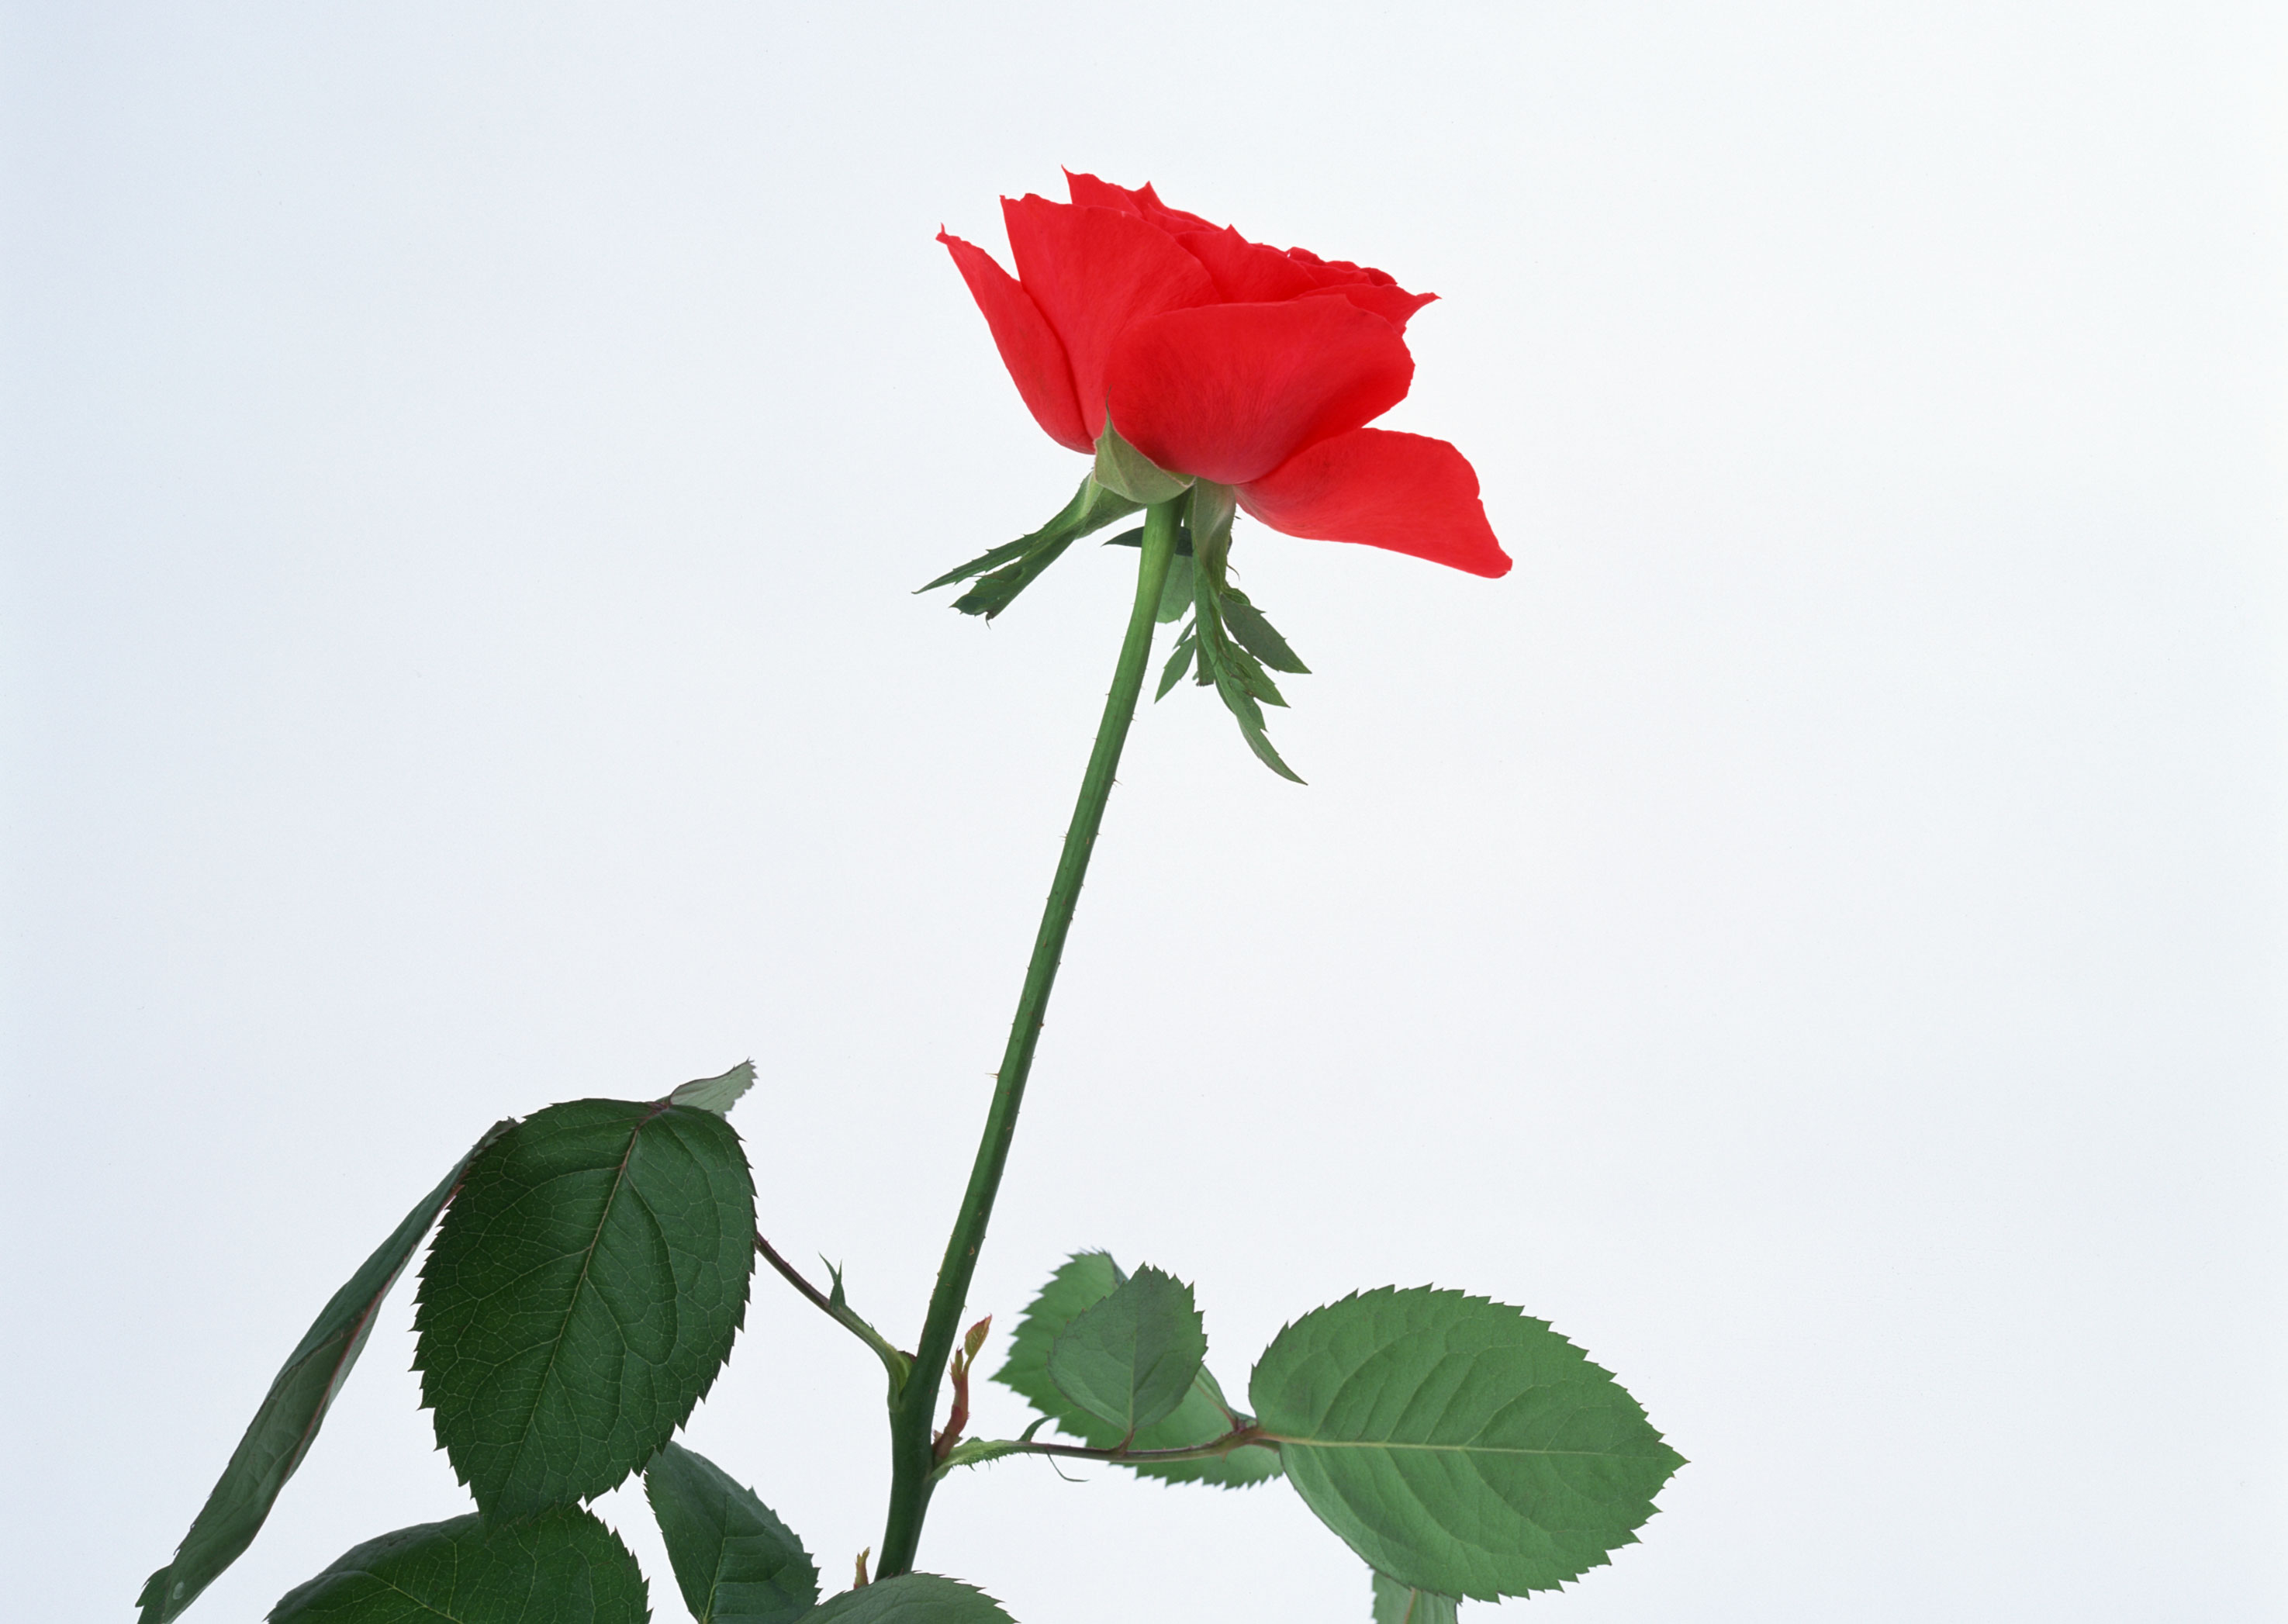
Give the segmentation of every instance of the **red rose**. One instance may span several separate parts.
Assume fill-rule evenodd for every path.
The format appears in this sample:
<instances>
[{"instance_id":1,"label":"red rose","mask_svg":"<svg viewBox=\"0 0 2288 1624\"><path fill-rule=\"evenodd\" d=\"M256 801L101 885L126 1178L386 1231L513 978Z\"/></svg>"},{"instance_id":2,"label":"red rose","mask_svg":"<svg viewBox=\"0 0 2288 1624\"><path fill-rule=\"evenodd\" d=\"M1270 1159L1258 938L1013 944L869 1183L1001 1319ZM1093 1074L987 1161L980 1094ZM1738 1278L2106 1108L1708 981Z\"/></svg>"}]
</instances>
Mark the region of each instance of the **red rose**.
<instances>
[{"instance_id":1,"label":"red rose","mask_svg":"<svg viewBox=\"0 0 2288 1624\"><path fill-rule=\"evenodd\" d=\"M1234 487L1241 507L1270 527L1296 536L1366 543L1497 577L1512 566L1487 523L1472 466L1449 442L1364 426L1406 396L1414 367L1402 335L1408 319L1435 296L1406 292L1382 271L1260 245L1161 202L1148 185L1133 192L1085 175L1069 175L1069 205L1031 195L1003 202L1018 278L1012 279L985 250L941 232L1025 402L1045 431L1070 449L1092 452L1108 422L1124 440L1165 470Z\"/></svg>"}]
</instances>

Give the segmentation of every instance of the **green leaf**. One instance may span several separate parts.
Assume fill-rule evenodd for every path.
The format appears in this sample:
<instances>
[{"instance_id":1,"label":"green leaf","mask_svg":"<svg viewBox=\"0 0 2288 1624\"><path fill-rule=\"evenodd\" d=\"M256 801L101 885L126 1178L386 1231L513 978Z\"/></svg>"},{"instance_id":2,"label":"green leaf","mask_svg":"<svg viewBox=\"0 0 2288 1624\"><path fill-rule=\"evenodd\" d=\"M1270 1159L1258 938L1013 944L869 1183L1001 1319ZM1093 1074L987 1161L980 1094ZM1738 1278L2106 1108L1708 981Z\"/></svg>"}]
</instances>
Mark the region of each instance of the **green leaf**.
<instances>
[{"instance_id":1,"label":"green leaf","mask_svg":"<svg viewBox=\"0 0 2288 1624\"><path fill-rule=\"evenodd\" d=\"M1227 626L1237 642L1269 669L1292 674L1309 674L1309 669L1243 592L1227 584L1222 590L1220 608Z\"/></svg>"},{"instance_id":2,"label":"green leaf","mask_svg":"<svg viewBox=\"0 0 2288 1624\"><path fill-rule=\"evenodd\" d=\"M552 1106L528 1118L478 1156L424 1266L418 1295L417 1363L440 1441L486 1515L512 1517L608 1491L651 1459L681 1424L723 1365L743 1316L754 1261L754 1187L735 1132L717 1114L667 1104L587 1100Z\"/></svg>"},{"instance_id":3,"label":"green leaf","mask_svg":"<svg viewBox=\"0 0 2288 1624\"><path fill-rule=\"evenodd\" d=\"M1190 1287L1148 1265L1073 1319L1053 1341L1046 1361L1049 1378L1069 1398L1126 1437L1170 1415L1190 1391L1205 1359L1206 1338Z\"/></svg>"},{"instance_id":4,"label":"green leaf","mask_svg":"<svg viewBox=\"0 0 2288 1624\"><path fill-rule=\"evenodd\" d=\"M250 1546L278 1496L314 1442L329 1408L364 1347L381 1303L436 1218L456 1192L473 1158L513 1125L506 1121L496 1124L407 1216L323 1308L279 1373L170 1565L151 1574L138 1598L141 1624L163 1624L178 1616Z\"/></svg>"},{"instance_id":5,"label":"green leaf","mask_svg":"<svg viewBox=\"0 0 2288 1624\"><path fill-rule=\"evenodd\" d=\"M1137 511L1141 505L1100 486L1092 475L1084 477L1074 497L1042 527L1015 541L989 550L917 590L925 592L958 582L1012 562L1057 540L1068 543Z\"/></svg>"},{"instance_id":6,"label":"green leaf","mask_svg":"<svg viewBox=\"0 0 2288 1624\"><path fill-rule=\"evenodd\" d=\"M671 1441L645 1471L646 1493L662 1532L681 1593L697 1624L788 1624L816 1605L818 1573L800 1542L758 1498L707 1459Z\"/></svg>"},{"instance_id":7,"label":"green leaf","mask_svg":"<svg viewBox=\"0 0 2288 1624\"><path fill-rule=\"evenodd\" d=\"M1159 468L1122 438L1108 420L1096 444L1093 476L1099 484L1141 506L1164 502L1183 493L1193 482L1191 478Z\"/></svg>"},{"instance_id":8,"label":"green leaf","mask_svg":"<svg viewBox=\"0 0 2288 1624\"><path fill-rule=\"evenodd\" d=\"M1162 594L1156 614L1157 623L1171 624L1180 619L1191 606L1194 591L1195 560L1188 556L1179 555L1172 558L1170 567L1164 580Z\"/></svg>"},{"instance_id":9,"label":"green leaf","mask_svg":"<svg viewBox=\"0 0 2288 1624\"><path fill-rule=\"evenodd\" d=\"M1426 1288L1371 1290L1306 1315L1280 1333L1256 1367L1249 1389L1263 1430L1279 1442L1289 1478L1309 1507L1374 1568L1401 1585L1485 1600L1553 1588L1607 1560L1654 1511L1654 1496L1683 1460L1664 1444L1633 1399L1576 1346L1516 1309L1458 1292Z\"/></svg>"},{"instance_id":10,"label":"green leaf","mask_svg":"<svg viewBox=\"0 0 2288 1624\"><path fill-rule=\"evenodd\" d=\"M1455 1598L1403 1585L1378 1572L1372 1574L1372 1624L1457 1624L1458 1604Z\"/></svg>"},{"instance_id":11,"label":"green leaf","mask_svg":"<svg viewBox=\"0 0 2288 1624\"><path fill-rule=\"evenodd\" d=\"M688 1081L674 1089L667 1097L667 1104L709 1111L719 1116L727 1116L735 1103L751 1088L757 1076L752 1061L744 1061L720 1076Z\"/></svg>"},{"instance_id":12,"label":"green leaf","mask_svg":"<svg viewBox=\"0 0 2288 1624\"><path fill-rule=\"evenodd\" d=\"M805 1617L805 1624L1013 1624L1009 1616L994 1599L969 1585L933 1574L912 1573L880 1580L836 1596Z\"/></svg>"},{"instance_id":13,"label":"green leaf","mask_svg":"<svg viewBox=\"0 0 2288 1624\"><path fill-rule=\"evenodd\" d=\"M1048 1376L1048 1355L1059 1334L1079 1314L1110 1295L1126 1277L1107 1253L1094 1251L1075 1254L1053 1276L1032 1303L1012 1338L1009 1357L995 1378L1021 1396L1067 1434L1092 1447L1111 1448L1122 1443L1121 1432L1067 1398ZM1173 1413L1154 1425L1140 1429L1131 1446L1137 1449L1181 1448L1209 1442L1232 1430L1233 1415L1215 1377L1203 1366L1190 1390ZM1252 1446L1238 1448L1223 1456L1177 1462L1119 1462L1140 1475L1171 1482L1200 1482L1220 1487L1246 1487L1281 1475L1280 1459L1275 1449Z\"/></svg>"},{"instance_id":14,"label":"green leaf","mask_svg":"<svg viewBox=\"0 0 2288 1624\"><path fill-rule=\"evenodd\" d=\"M1179 637L1164 669L1155 695L1155 703L1163 699L1183 678L1192 663L1196 653L1197 645L1195 627L1188 625Z\"/></svg>"},{"instance_id":15,"label":"green leaf","mask_svg":"<svg viewBox=\"0 0 2288 1624\"><path fill-rule=\"evenodd\" d=\"M477 1514L400 1530L354 1548L316 1577L288 1593L267 1615L271 1624L644 1624L649 1616L646 1585L636 1561L611 1532L592 1514L573 1507L555 1507L533 1518L488 1532Z\"/></svg>"}]
</instances>

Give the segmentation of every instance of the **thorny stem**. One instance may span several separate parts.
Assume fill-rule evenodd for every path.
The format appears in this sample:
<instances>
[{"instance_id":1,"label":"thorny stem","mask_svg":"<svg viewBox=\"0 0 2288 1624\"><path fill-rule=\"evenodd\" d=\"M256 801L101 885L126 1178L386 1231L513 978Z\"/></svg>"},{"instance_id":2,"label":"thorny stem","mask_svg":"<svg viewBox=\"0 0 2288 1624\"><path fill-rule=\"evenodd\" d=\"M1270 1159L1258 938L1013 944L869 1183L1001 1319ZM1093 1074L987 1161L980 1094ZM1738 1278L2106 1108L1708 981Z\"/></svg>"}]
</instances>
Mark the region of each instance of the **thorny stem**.
<instances>
[{"instance_id":1,"label":"thorny stem","mask_svg":"<svg viewBox=\"0 0 2288 1624\"><path fill-rule=\"evenodd\" d=\"M1162 590L1173 555L1183 495L1148 508L1135 598L1103 715L1041 922L972 1172L944 1255L910 1372L891 1408L893 1483L877 1578L911 1571L937 1469L932 1430L939 1392L1014 1134L1022 1096L1069 926L1144 679Z\"/></svg>"}]
</instances>

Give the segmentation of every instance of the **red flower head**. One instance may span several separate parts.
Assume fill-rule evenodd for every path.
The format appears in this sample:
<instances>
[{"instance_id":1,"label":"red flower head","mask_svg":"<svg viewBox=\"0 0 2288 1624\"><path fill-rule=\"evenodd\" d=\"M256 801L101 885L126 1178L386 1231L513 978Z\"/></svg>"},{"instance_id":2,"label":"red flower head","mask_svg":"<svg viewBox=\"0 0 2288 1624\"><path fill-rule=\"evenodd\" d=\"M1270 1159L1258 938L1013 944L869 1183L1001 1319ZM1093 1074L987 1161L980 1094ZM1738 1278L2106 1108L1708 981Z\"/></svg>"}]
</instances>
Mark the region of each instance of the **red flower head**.
<instances>
[{"instance_id":1,"label":"red flower head","mask_svg":"<svg viewBox=\"0 0 2288 1624\"><path fill-rule=\"evenodd\" d=\"M1512 566L1485 519L1474 469L1446 441L1364 426L1406 396L1414 366L1402 335L1408 319L1435 296L1406 292L1382 271L1260 245L1161 202L1148 185L1133 192L1086 175L1068 175L1072 202L1004 199L1004 213L1018 276L1013 279L982 249L941 233L981 311L1021 397L1045 432L1072 450L1092 451L1107 425L1162 469L1235 487L1239 505L1269 527L1297 536L1370 544L1495 577Z\"/></svg>"}]
</instances>

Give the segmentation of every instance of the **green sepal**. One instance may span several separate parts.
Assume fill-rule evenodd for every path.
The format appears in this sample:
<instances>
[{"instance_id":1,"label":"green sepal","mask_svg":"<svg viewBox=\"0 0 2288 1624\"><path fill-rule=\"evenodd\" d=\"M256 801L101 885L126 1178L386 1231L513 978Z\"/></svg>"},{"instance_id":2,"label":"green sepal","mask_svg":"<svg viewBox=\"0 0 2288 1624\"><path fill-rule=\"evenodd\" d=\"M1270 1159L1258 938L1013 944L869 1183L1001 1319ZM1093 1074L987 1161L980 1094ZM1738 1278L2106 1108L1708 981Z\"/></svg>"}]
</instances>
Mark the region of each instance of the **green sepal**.
<instances>
[{"instance_id":1,"label":"green sepal","mask_svg":"<svg viewBox=\"0 0 2288 1624\"><path fill-rule=\"evenodd\" d=\"M1156 617L1158 624L1170 624L1181 618L1191 606L1194 597L1195 561L1191 557L1180 554L1172 558L1163 583L1163 590Z\"/></svg>"},{"instance_id":2,"label":"green sepal","mask_svg":"<svg viewBox=\"0 0 2288 1624\"><path fill-rule=\"evenodd\" d=\"M1169 1415L1190 1392L1204 1361L1207 1342L1190 1286L1148 1264L1070 1320L1052 1343L1045 1366L1050 1379L1065 1396L1128 1438Z\"/></svg>"},{"instance_id":3,"label":"green sepal","mask_svg":"<svg viewBox=\"0 0 2288 1624\"><path fill-rule=\"evenodd\" d=\"M1195 659L1197 646L1196 627L1188 624L1179 637L1164 669L1155 695L1156 703L1165 697L1188 671Z\"/></svg>"},{"instance_id":4,"label":"green sepal","mask_svg":"<svg viewBox=\"0 0 2288 1624\"><path fill-rule=\"evenodd\" d=\"M1226 625L1239 644L1271 669L1299 675L1310 673L1309 668L1295 654L1284 639L1240 590L1226 583L1221 591L1221 605Z\"/></svg>"},{"instance_id":5,"label":"green sepal","mask_svg":"<svg viewBox=\"0 0 2288 1624\"><path fill-rule=\"evenodd\" d=\"M478 1514L402 1529L354 1547L318 1575L287 1594L267 1615L270 1624L413 1624L435 1620L461 1624L643 1624L649 1615L646 1582L632 1554L597 1517L576 1506L554 1506L533 1517L489 1530Z\"/></svg>"},{"instance_id":6,"label":"green sepal","mask_svg":"<svg viewBox=\"0 0 2288 1624\"><path fill-rule=\"evenodd\" d=\"M495 1124L407 1216L326 1304L283 1365L170 1564L150 1575L138 1598L141 1624L163 1624L178 1616L250 1545L287 1481L301 1463L367 1341L381 1303L435 1220L458 1190L472 1160L515 1125L506 1121Z\"/></svg>"},{"instance_id":7,"label":"green sepal","mask_svg":"<svg viewBox=\"0 0 2288 1624\"><path fill-rule=\"evenodd\" d=\"M951 607L961 613L982 616L989 621L1004 610L1070 547L1073 537L1067 536L1053 540L1030 550L1016 561L983 576L967 591L953 601Z\"/></svg>"},{"instance_id":8,"label":"green sepal","mask_svg":"<svg viewBox=\"0 0 2288 1624\"><path fill-rule=\"evenodd\" d=\"M1128 1278L1107 1253L1092 1251L1075 1254L1056 1271L1034 1300L1011 1339L1009 1356L995 1378L1024 1398L1062 1431L1091 1447L1111 1449L1124 1442L1120 1432L1067 1398L1049 1377L1046 1361L1058 1335L1079 1314L1106 1297ZM1154 1425L1140 1429L1129 1446L1137 1449L1186 1448L1212 1442L1250 1420L1231 1408L1212 1372L1204 1366L1177 1410ZM1140 1475L1173 1483L1197 1482L1227 1488L1251 1486L1281 1475L1280 1455L1275 1448L1249 1445L1219 1456L1176 1462L1117 1462Z\"/></svg>"},{"instance_id":9,"label":"green sepal","mask_svg":"<svg viewBox=\"0 0 2288 1624\"><path fill-rule=\"evenodd\" d=\"M1198 572L1196 623L1200 682L1213 686L1238 724L1243 738L1259 760L1283 777L1299 784L1304 781L1282 758L1267 739L1259 701L1284 702L1252 656L1232 642L1222 626L1219 598L1208 569Z\"/></svg>"},{"instance_id":10,"label":"green sepal","mask_svg":"<svg viewBox=\"0 0 2288 1624\"><path fill-rule=\"evenodd\" d=\"M754 1186L737 1135L720 1115L660 1102L586 1100L552 1106L519 1124L474 1159L422 1271L416 1319L424 1404L433 1410L436 1436L487 1517L512 1517L607 1492L649 1461L683 1423L721 1368L743 1318L755 1258Z\"/></svg>"},{"instance_id":11,"label":"green sepal","mask_svg":"<svg viewBox=\"0 0 2288 1624\"><path fill-rule=\"evenodd\" d=\"M1451 1290L1384 1288L1355 1295L1302 1317L1279 1333L1255 1367L1249 1390L1262 1430L1277 1441L1289 1479L1308 1507L1372 1567L1396 1583L1447 1596L1487 1600L1554 1588L1603 1564L1655 1512L1654 1497L1682 1462L1626 1391L1567 1339L1513 1307Z\"/></svg>"},{"instance_id":12,"label":"green sepal","mask_svg":"<svg viewBox=\"0 0 2288 1624\"><path fill-rule=\"evenodd\" d=\"M910 1573L874 1582L834 1596L804 1617L804 1624L1014 1624L1006 1612L991 1596L973 1587L933 1573Z\"/></svg>"},{"instance_id":13,"label":"green sepal","mask_svg":"<svg viewBox=\"0 0 2288 1624\"><path fill-rule=\"evenodd\" d=\"M645 1470L645 1492L663 1538L679 1589L696 1624L791 1624L818 1603L818 1574L801 1542L759 1498L708 1459L671 1441Z\"/></svg>"},{"instance_id":14,"label":"green sepal","mask_svg":"<svg viewBox=\"0 0 2288 1624\"><path fill-rule=\"evenodd\" d=\"M1192 478L1161 469L1124 440L1108 420L1096 443L1093 477L1098 483L1144 507L1177 497L1194 483Z\"/></svg>"},{"instance_id":15,"label":"green sepal","mask_svg":"<svg viewBox=\"0 0 2288 1624\"><path fill-rule=\"evenodd\" d=\"M1136 511L1142 505L1104 486L1092 474L1084 478L1072 499L1041 528L1013 542L990 550L918 590L924 592L982 574L983 578L952 603L957 611L992 619L1004 610L1077 539Z\"/></svg>"},{"instance_id":16,"label":"green sepal","mask_svg":"<svg viewBox=\"0 0 2288 1624\"><path fill-rule=\"evenodd\" d=\"M1372 1573L1371 1624L1457 1624L1458 1604L1456 1598L1401 1584L1378 1571Z\"/></svg>"},{"instance_id":17,"label":"green sepal","mask_svg":"<svg viewBox=\"0 0 2288 1624\"><path fill-rule=\"evenodd\" d=\"M1107 539L1101 545L1140 549L1144 532L1140 526ZM1173 556L1189 558L1195 556L1188 527L1180 520Z\"/></svg>"},{"instance_id":18,"label":"green sepal","mask_svg":"<svg viewBox=\"0 0 2288 1624\"><path fill-rule=\"evenodd\" d=\"M949 585L1015 560L1039 547L1060 538L1069 542L1089 534L1144 506L1102 487L1092 475L1084 477L1074 496L1049 521L1031 534L990 550L926 584L918 593Z\"/></svg>"},{"instance_id":19,"label":"green sepal","mask_svg":"<svg viewBox=\"0 0 2288 1624\"><path fill-rule=\"evenodd\" d=\"M1303 782L1269 742L1260 706L1286 703L1257 656L1226 630L1226 607L1237 597L1252 634L1268 633L1263 642L1299 669L1300 663L1259 614L1227 583L1227 566L1236 503L1232 487L1203 480L1192 486L1188 515L1196 551L1193 630L1196 645L1197 682L1215 688L1256 757L1275 772L1295 783Z\"/></svg>"}]
</instances>

